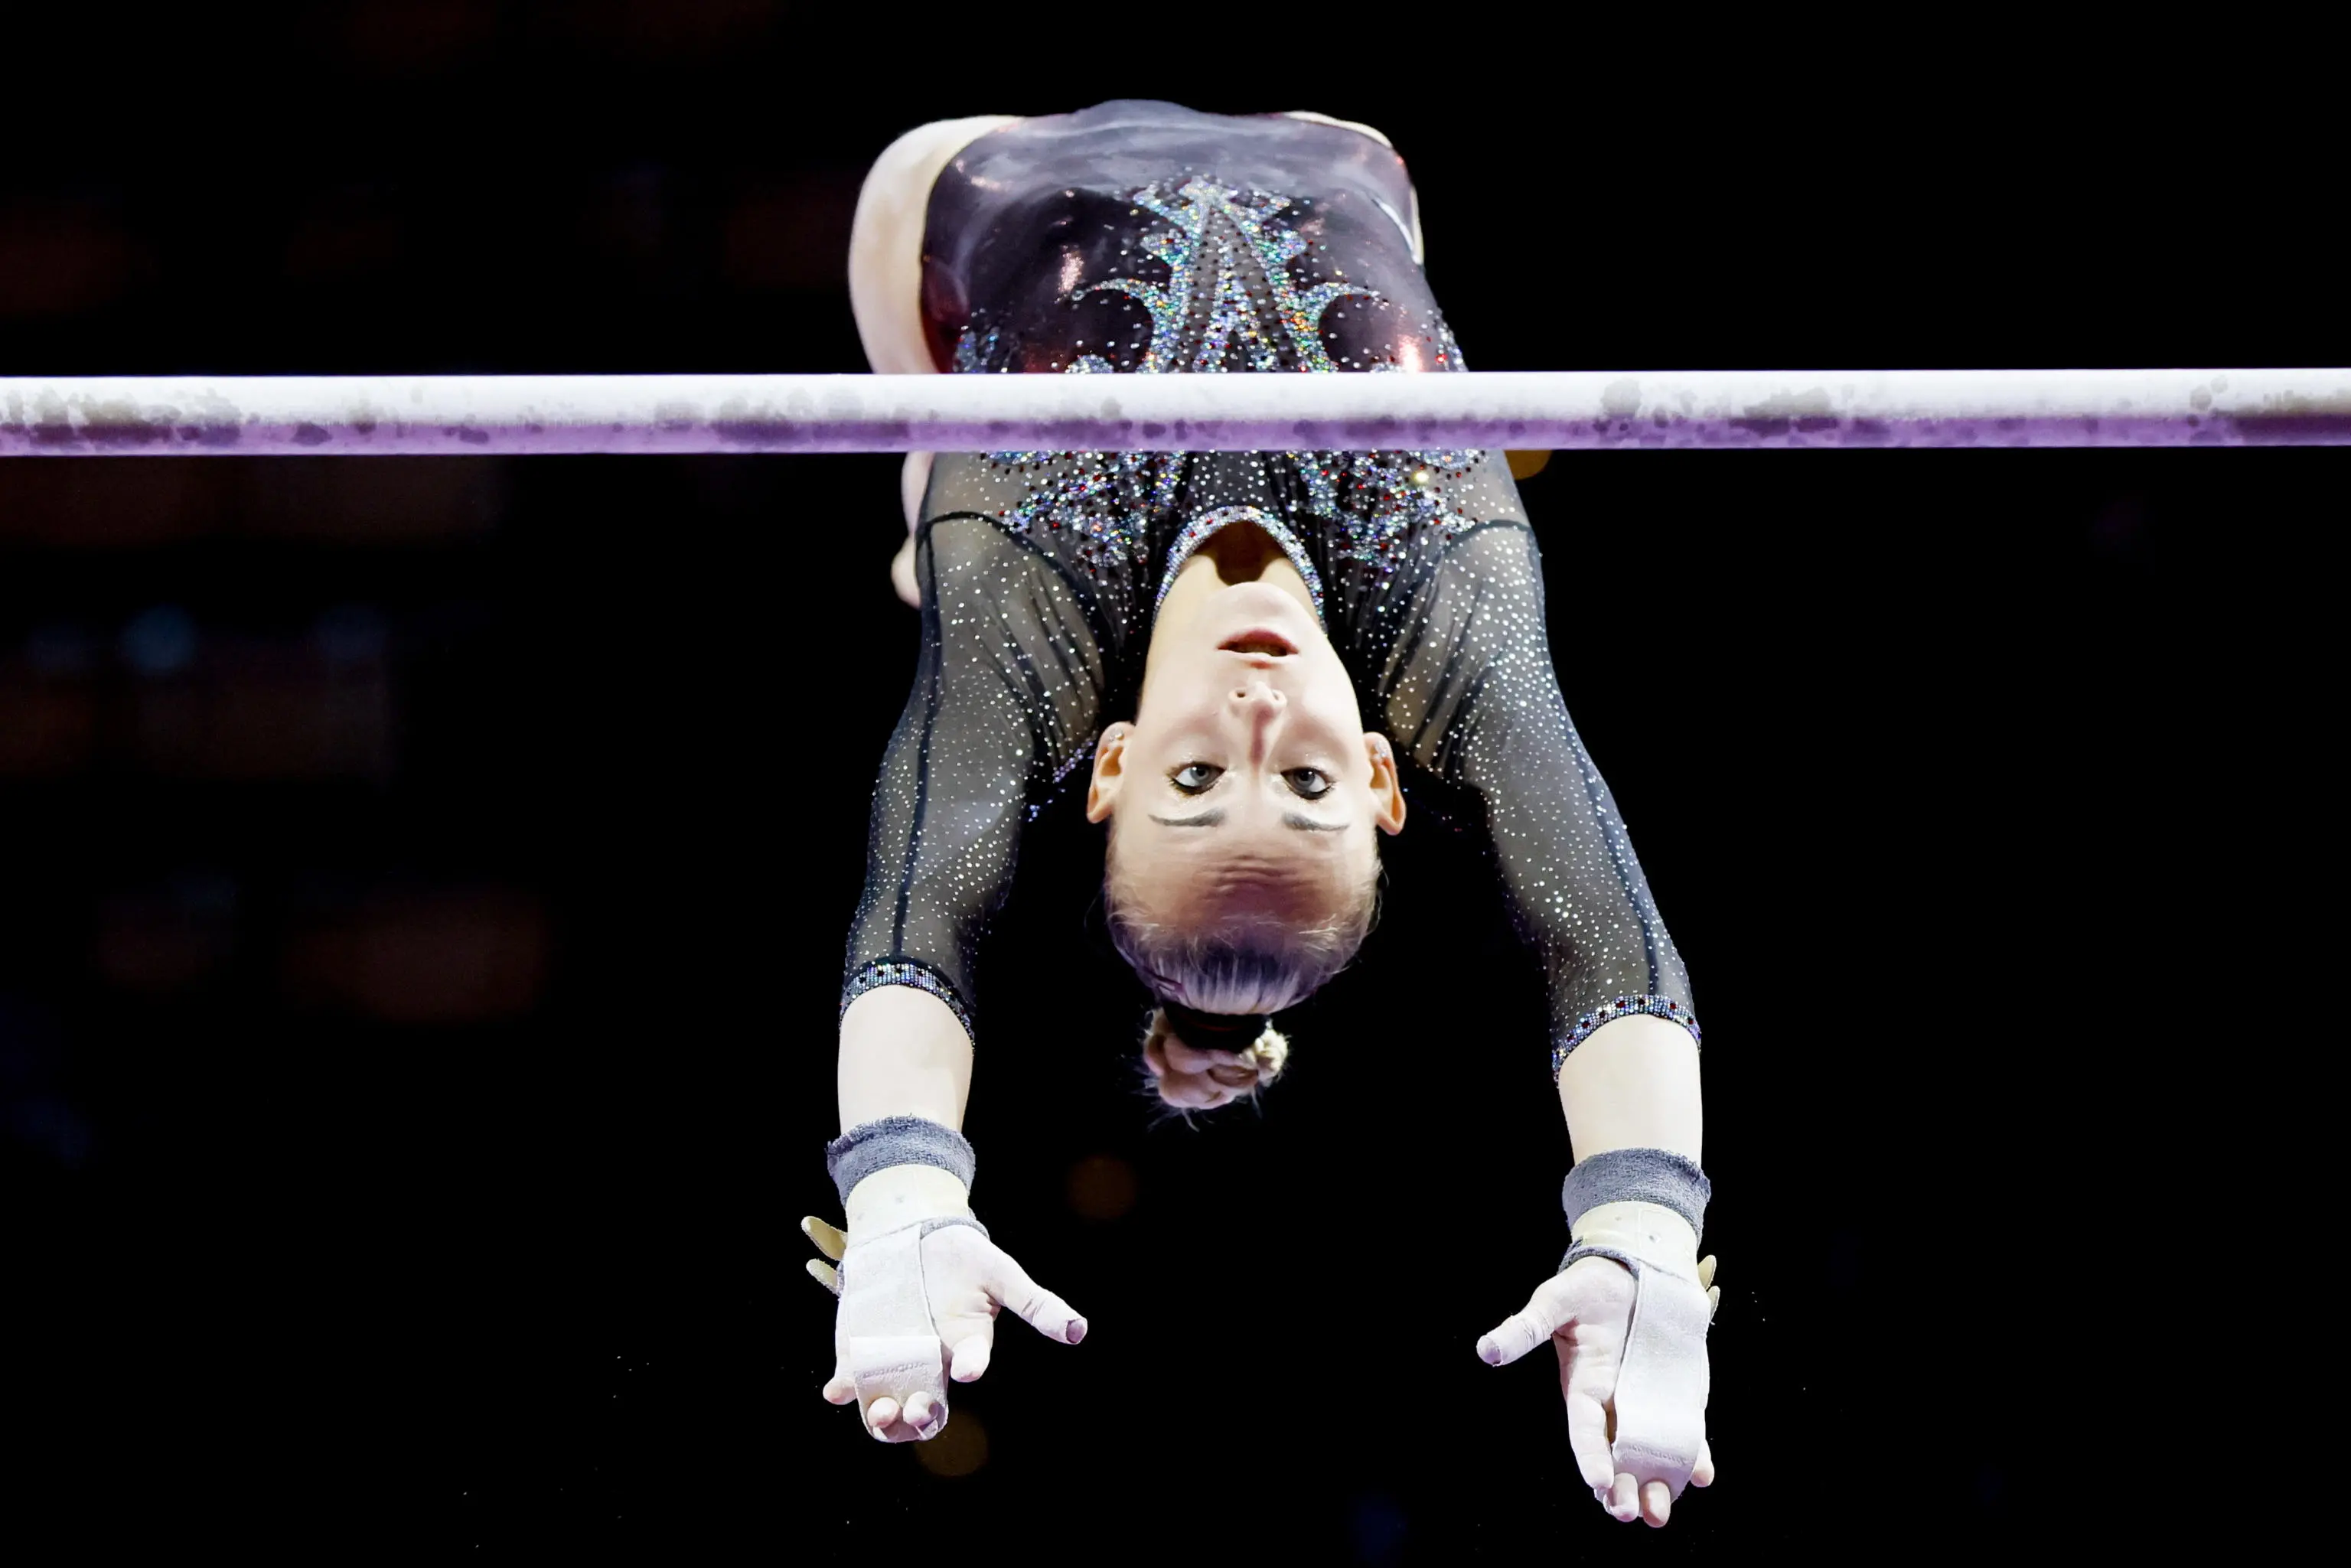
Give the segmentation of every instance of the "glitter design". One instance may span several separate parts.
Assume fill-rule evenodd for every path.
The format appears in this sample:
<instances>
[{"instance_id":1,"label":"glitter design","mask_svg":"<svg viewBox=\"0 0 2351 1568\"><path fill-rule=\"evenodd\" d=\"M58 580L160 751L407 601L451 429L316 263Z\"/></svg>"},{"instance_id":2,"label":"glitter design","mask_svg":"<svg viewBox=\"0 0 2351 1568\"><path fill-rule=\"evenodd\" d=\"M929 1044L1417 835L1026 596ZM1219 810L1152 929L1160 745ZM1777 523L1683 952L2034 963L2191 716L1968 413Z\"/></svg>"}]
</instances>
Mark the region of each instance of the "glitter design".
<instances>
[{"instance_id":1,"label":"glitter design","mask_svg":"<svg viewBox=\"0 0 2351 1568\"><path fill-rule=\"evenodd\" d=\"M1111 721L1132 717L1161 586L1218 523L1245 516L1266 528L1314 587L1323 628L1355 684L1365 726L1391 737L1415 802L1484 848L1512 923L1537 958L1560 1060L1608 1019L1639 1010L1691 1023L1692 989L1610 793L1574 729L1554 676L1539 551L1506 465L1494 452L1395 451L1123 455L1041 452L941 455L932 476L916 551L925 600L921 662L874 787L865 889L846 944L852 987L906 982L967 998L1012 882L1022 828L1086 776L1095 739ZM1400 164L1362 152L1357 133L1255 116L1231 120L1135 101L1018 122L988 134L941 174L927 214L925 298L969 314L925 325L956 341L955 368L967 373L1444 373L1464 368L1460 351L1393 217L1413 200Z\"/></svg>"},{"instance_id":2,"label":"glitter design","mask_svg":"<svg viewBox=\"0 0 2351 1568\"><path fill-rule=\"evenodd\" d=\"M1164 218L1169 226L1142 235L1140 249L1170 269L1165 284L1128 277L1107 279L1073 291L1073 299L1102 290L1125 294L1144 306L1152 319L1149 345L1135 372L1225 372L1237 356L1248 371L1336 371L1320 338L1323 314L1339 299L1353 297L1378 298L1373 289L1334 281L1298 289L1288 266L1307 252L1310 241L1277 218L1296 204L1290 196L1229 189L1206 180L1193 178L1170 196L1148 185L1130 197L1136 206ZM1270 329L1277 325L1288 339L1291 356L1280 353Z\"/></svg>"},{"instance_id":3,"label":"glitter design","mask_svg":"<svg viewBox=\"0 0 2351 1568\"><path fill-rule=\"evenodd\" d=\"M1330 491L1317 513L1338 525L1340 555L1384 575L1394 574L1411 540L1426 533L1443 542L1477 520L1460 508L1458 486L1484 460L1482 452L1422 452L1355 454L1326 468L1329 458L1311 455L1308 462Z\"/></svg>"},{"instance_id":4,"label":"glitter design","mask_svg":"<svg viewBox=\"0 0 2351 1568\"><path fill-rule=\"evenodd\" d=\"M1646 994L1618 996L1580 1018L1573 1028L1554 1046L1552 1054L1552 1073L1555 1083L1568 1055L1602 1026L1622 1018L1645 1015L1663 1018L1686 1028L1695 1042L1702 1041L1701 1030L1693 1014L1683 1004L1665 997Z\"/></svg>"},{"instance_id":5,"label":"glitter design","mask_svg":"<svg viewBox=\"0 0 2351 1568\"><path fill-rule=\"evenodd\" d=\"M1148 520L1159 512L1181 471L1166 454L1060 454L1006 452L987 455L988 461L1021 486L1020 497L994 514L1013 532L1031 536L1065 536L1072 563L1094 576L1140 566L1147 557Z\"/></svg>"},{"instance_id":6,"label":"glitter design","mask_svg":"<svg viewBox=\"0 0 2351 1568\"><path fill-rule=\"evenodd\" d=\"M986 369L989 361L998 356L1002 343L1002 332L991 329L983 336L967 328L958 336L953 358L953 369L957 373L977 373Z\"/></svg>"},{"instance_id":7,"label":"glitter design","mask_svg":"<svg viewBox=\"0 0 2351 1568\"><path fill-rule=\"evenodd\" d=\"M843 987L839 1015L844 1017L851 1004L868 992L886 987L902 986L919 989L946 1003L968 1037L976 1035L970 1013L952 986L931 967L911 960L884 960L866 964L852 973Z\"/></svg>"},{"instance_id":8,"label":"glitter design","mask_svg":"<svg viewBox=\"0 0 2351 1568\"><path fill-rule=\"evenodd\" d=\"M1253 522L1265 530L1297 570L1308 588L1319 622L1322 616L1323 595L1321 576L1303 543L1292 530L1271 515L1255 507L1226 507L1196 516L1185 525L1169 549L1153 608L1155 617L1183 563L1216 534L1233 522Z\"/></svg>"},{"instance_id":9,"label":"glitter design","mask_svg":"<svg viewBox=\"0 0 2351 1568\"><path fill-rule=\"evenodd\" d=\"M1130 373L1220 373L1232 370L1331 373L1340 369L1322 340L1324 317L1342 299L1384 300L1375 289L1335 279L1301 286L1290 269L1312 246L1290 222L1304 204L1281 193L1239 190L1194 177L1170 193L1155 184L1123 194L1133 213L1161 219L1127 247L1167 267L1165 280L1116 277L1067 289L1058 302L1068 305L1103 294L1123 296L1142 307L1150 322L1147 342ZM1076 565L1097 576L1141 564L1144 539L1174 507L1187 466L1182 455L1007 452L987 455L1023 493L993 514L1019 534L1066 536ZM1430 465L1419 454L1370 455L1342 459L1288 454L1302 473L1311 516L1348 521L1347 553L1368 565L1383 567L1412 528L1456 521L1416 476ZM1001 371L1018 349L999 325L983 328L975 319L958 335L954 368L967 373ZM1102 374L1120 370L1107 356L1088 350L1070 358L1063 373ZM1448 370L1459 361L1448 331L1439 328L1435 361ZM1311 583L1318 580L1294 539L1282 546ZM1448 468L1467 468L1479 454L1447 454ZM1188 556L1188 549L1166 557L1166 573ZM1393 371L1403 367L1382 360L1370 368Z\"/></svg>"}]
</instances>

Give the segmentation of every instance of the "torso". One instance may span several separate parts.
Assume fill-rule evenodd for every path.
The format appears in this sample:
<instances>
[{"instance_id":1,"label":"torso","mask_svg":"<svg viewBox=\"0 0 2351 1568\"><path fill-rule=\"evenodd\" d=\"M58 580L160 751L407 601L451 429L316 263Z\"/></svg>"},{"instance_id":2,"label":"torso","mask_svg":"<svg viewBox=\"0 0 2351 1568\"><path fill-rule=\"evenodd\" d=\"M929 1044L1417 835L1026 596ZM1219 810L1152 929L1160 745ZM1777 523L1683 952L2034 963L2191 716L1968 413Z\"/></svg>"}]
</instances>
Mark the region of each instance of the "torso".
<instances>
[{"instance_id":1,"label":"torso","mask_svg":"<svg viewBox=\"0 0 2351 1568\"><path fill-rule=\"evenodd\" d=\"M953 358L937 354L923 305L925 228L933 195L943 173L979 138L1024 122L1022 116L982 115L930 122L903 135L876 160L863 183L852 228L849 273L852 308L871 367L877 373L904 374L948 370ZM1197 144L1204 121L1226 131L1237 124L1277 120L1346 132L1394 158L1392 144L1376 128L1307 111L1249 117L1199 116L1171 105L1131 103L1099 106L1080 115L1048 117L1043 123L1066 136L1074 130L1098 144L1103 135L1123 139L1131 154L1172 131ZM1422 254L1416 193L1405 178L1399 210L1392 188L1383 193L1390 217L1404 234L1416 262ZM1123 119L1105 123L1104 110L1128 110ZM1337 143L1357 157L1364 154L1359 143Z\"/></svg>"},{"instance_id":2,"label":"torso","mask_svg":"<svg viewBox=\"0 0 2351 1568\"><path fill-rule=\"evenodd\" d=\"M1382 308L1408 316L1422 287L1411 237L1412 189L1402 162L1386 144L1340 125L1284 116L1215 116L1151 101L1114 101L1071 114L1012 121L974 140L948 162L935 181L926 213L921 285L922 320L932 361L942 368L1090 372L1438 368L1440 326L1423 319L1364 319Z\"/></svg>"},{"instance_id":3,"label":"torso","mask_svg":"<svg viewBox=\"0 0 2351 1568\"><path fill-rule=\"evenodd\" d=\"M878 370L1000 373L1447 372L1463 364L1416 258L1412 184L1401 160L1376 134L1313 118L1204 115L1165 102L1114 101L1066 116L960 122L926 146L901 144L905 182L936 161L925 205L915 318L862 310ZM1523 516L1499 453L1402 452L1140 454L1002 452L941 459L923 509L929 528L950 517L979 518L1050 559L1078 591L1107 656L1139 656L1161 593L1200 542L1237 522L1264 528L1293 564L1338 643L1378 662L1399 630L1397 587L1430 565L1463 529ZM869 204L904 213L904 193Z\"/></svg>"}]
</instances>

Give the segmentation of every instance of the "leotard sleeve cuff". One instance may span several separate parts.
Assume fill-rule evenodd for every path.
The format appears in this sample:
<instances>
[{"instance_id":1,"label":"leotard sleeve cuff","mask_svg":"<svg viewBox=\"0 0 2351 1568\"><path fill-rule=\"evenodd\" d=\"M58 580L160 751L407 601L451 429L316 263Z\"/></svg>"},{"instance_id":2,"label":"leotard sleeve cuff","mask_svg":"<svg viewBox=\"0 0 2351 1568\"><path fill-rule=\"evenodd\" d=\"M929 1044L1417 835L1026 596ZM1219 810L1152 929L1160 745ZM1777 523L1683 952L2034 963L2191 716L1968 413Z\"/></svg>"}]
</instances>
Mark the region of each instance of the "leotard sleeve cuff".
<instances>
[{"instance_id":1,"label":"leotard sleeve cuff","mask_svg":"<svg viewBox=\"0 0 2351 1568\"><path fill-rule=\"evenodd\" d=\"M1671 998L1653 994L1617 995L1583 1016L1555 1042L1552 1055L1552 1074L1555 1082L1567 1057L1588 1038L1604 1025L1623 1017L1644 1015L1662 1018L1687 1028L1695 1044L1701 1040L1701 1030L1690 1009Z\"/></svg>"},{"instance_id":2,"label":"leotard sleeve cuff","mask_svg":"<svg viewBox=\"0 0 2351 1568\"><path fill-rule=\"evenodd\" d=\"M937 998L948 1008L967 1036L977 1041L971 1012L953 984L935 968L917 960L897 957L867 961L850 974L842 988L840 1010L843 1017L852 1004L868 992L887 986L904 986L919 989Z\"/></svg>"}]
</instances>

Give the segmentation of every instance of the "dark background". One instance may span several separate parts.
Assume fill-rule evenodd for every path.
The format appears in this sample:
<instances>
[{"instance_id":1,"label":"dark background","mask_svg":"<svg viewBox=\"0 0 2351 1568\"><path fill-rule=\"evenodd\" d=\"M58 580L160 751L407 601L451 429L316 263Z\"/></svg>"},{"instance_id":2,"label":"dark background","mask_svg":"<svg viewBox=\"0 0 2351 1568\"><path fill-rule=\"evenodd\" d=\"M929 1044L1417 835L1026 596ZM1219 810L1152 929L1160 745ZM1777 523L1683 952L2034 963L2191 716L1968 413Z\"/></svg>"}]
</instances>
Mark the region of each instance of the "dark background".
<instances>
[{"instance_id":1,"label":"dark background","mask_svg":"<svg viewBox=\"0 0 2351 1568\"><path fill-rule=\"evenodd\" d=\"M883 570L899 535L893 456L0 463L0 1415L16 1456L0 1477L13 1541L218 1542L331 1560L393 1540L413 1554L681 1561L997 1550L1373 1562L1775 1544L1902 1553L2042 1526L2137 1536L2183 1427L2180 1372L2137 1355L2117 1214L2161 1207L2169 1141L2210 1134L2228 1071L2189 1067L2193 1026L2272 985L2261 897L2205 892L2292 829L2293 800L2232 817L2229 779L2272 768L2346 470L2333 451L1563 455L1524 488L1544 543L1560 676L1694 972L1708 1033L1709 1248L1723 1258L1711 1428L1723 1479L1656 1538L1608 1522L1575 1481L1547 1367L1483 1368L1471 1344L1555 1266L1566 1162L1532 980L1466 846L1427 828L1395 841L1383 927L1300 1023L1294 1068L1263 1105L1190 1127L1153 1115L1132 1061L1139 998L1090 922L1095 840L1067 800L1037 826L991 967L970 1131L995 1234L1094 1324L1074 1351L1011 1324L939 1444L885 1451L816 1396L830 1362L830 1301L800 1274L799 1215L831 1212L831 1023L872 773L911 670L914 628ZM843 282L850 212L869 160L923 120L1158 95L1231 112L1310 107L1386 129L1418 179L1435 287L1477 369L2346 363L2341 308L2295 280L2325 246L2277 67L1946 35L1927 50L1656 22L1004 13L845 13L755 0L371 0L220 16L123 9L10 24L12 157L0 179L0 374L862 371Z\"/></svg>"}]
</instances>

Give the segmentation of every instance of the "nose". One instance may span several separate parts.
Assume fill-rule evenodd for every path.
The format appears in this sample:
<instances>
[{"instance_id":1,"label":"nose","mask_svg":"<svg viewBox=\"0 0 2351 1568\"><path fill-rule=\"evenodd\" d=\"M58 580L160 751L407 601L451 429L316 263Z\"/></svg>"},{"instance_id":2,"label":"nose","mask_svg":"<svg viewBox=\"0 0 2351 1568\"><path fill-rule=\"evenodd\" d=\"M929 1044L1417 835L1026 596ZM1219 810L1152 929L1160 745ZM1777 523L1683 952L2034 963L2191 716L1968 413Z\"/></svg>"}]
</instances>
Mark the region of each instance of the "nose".
<instances>
[{"instance_id":1,"label":"nose","mask_svg":"<svg viewBox=\"0 0 2351 1568\"><path fill-rule=\"evenodd\" d=\"M1286 708L1287 696L1266 681L1257 680L1235 685L1230 695L1234 712L1249 726L1252 763L1260 763L1270 744L1271 737Z\"/></svg>"}]
</instances>

